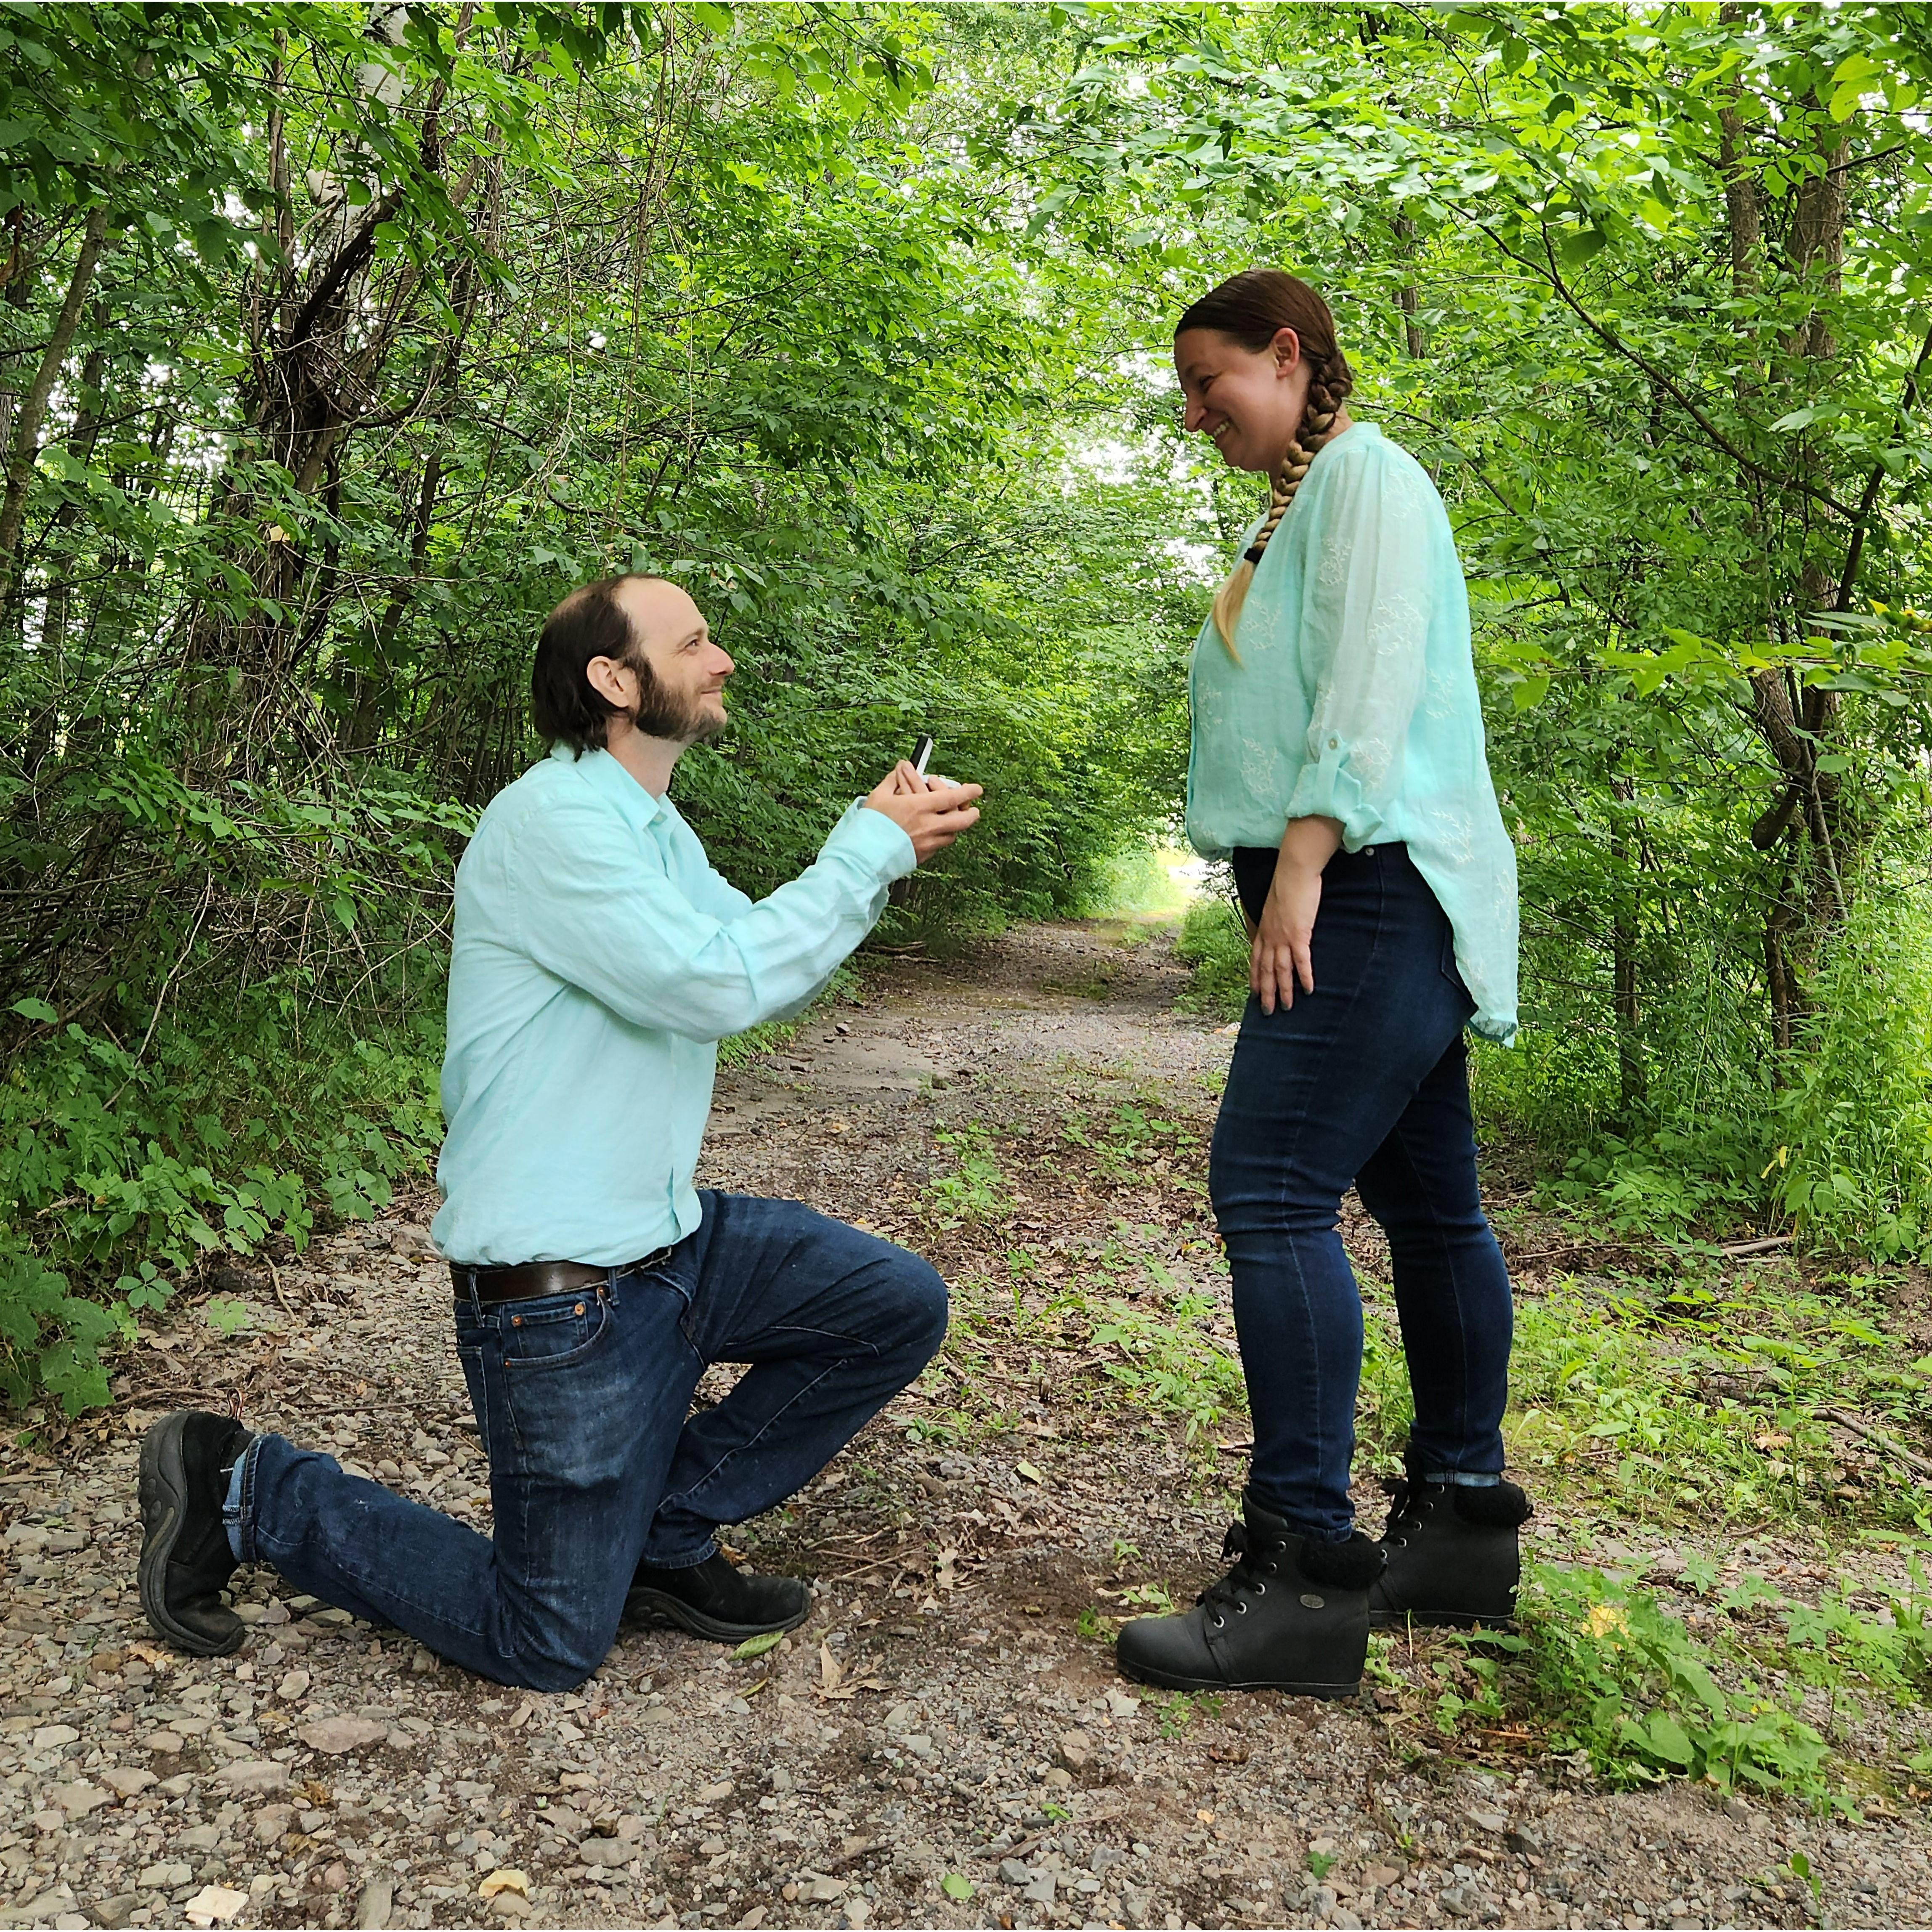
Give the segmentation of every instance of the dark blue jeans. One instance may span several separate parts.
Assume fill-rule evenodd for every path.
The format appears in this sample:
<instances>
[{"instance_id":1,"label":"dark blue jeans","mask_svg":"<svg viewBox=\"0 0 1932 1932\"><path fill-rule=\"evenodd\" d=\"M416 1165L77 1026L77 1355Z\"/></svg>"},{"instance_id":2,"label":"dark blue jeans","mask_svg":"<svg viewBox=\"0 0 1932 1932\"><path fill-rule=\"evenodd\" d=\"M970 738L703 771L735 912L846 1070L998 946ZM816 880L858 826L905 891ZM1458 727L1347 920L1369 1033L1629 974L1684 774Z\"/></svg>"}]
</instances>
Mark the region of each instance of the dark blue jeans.
<instances>
[{"instance_id":1,"label":"dark blue jeans","mask_svg":"<svg viewBox=\"0 0 1932 1932\"><path fill-rule=\"evenodd\" d=\"M1450 922L1400 844L1336 854L1327 866L1311 948L1316 991L1268 1016L1250 998L1212 1142L1210 1192L1232 1268L1234 1311L1255 1432L1250 1486L1258 1500L1306 1533L1342 1539L1354 1523L1348 1486L1363 1346L1360 1297L1336 1229L1340 1199L1352 1184L1388 1237L1396 1304L1415 1408L1412 1443L1426 1468L1471 1475L1499 1473L1513 1312L1508 1272L1480 1204L1462 1030L1474 1007L1456 968Z\"/></svg>"},{"instance_id":2,"label":"dark blue jeans","mask_svg":"<svg viewBox=\"0 0 1932 1932\"><path fill-rule=\"evenodd\" d=\"M658 1264L576 1294L488 1306L456 1302L457 1348L490 1465L494 1538L343 1470L334 1460L272 1435L256 1438L242 1466L239 1533L243 1558L268 1562L298 1588L370 1621L399 1628L440 1654L495 1681L550 1691L574 1687L598 1667L614 1637L636 1564L690 1567L712 1554L715 1526L752 1518L787 1498L825 1465L934 1354L946 1328L946 1291L935 1270L918 1257L793 1202L705 1192L701 1226ZM752 1365L721 1402L692 1414L692 1396L706 1366L719 1360Z\"/></svg>"}]
</instances>

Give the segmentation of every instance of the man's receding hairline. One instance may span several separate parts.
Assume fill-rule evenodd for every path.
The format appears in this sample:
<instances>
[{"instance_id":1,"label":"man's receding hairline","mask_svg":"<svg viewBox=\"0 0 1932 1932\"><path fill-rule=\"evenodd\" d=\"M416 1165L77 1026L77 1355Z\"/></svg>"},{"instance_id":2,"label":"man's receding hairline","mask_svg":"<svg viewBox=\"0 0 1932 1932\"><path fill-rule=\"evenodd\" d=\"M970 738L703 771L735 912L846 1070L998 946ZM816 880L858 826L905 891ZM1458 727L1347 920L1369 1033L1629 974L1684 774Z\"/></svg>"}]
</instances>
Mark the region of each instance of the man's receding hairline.
<instances>
[{"instance_id":1,"label":"man's receding hairline","mask_svg":"<svg viewBox=\"0 0 1932 1932\"><path fill-rule=\"evenodd\" d=\"M576 587L555 606L545 620L547 623L568 614L598 592L610 596L622 584L632 580L662 584L674 588L684 588L670 578L649 572L632 572L619 574Z\"/></svg>"}]
</instances>

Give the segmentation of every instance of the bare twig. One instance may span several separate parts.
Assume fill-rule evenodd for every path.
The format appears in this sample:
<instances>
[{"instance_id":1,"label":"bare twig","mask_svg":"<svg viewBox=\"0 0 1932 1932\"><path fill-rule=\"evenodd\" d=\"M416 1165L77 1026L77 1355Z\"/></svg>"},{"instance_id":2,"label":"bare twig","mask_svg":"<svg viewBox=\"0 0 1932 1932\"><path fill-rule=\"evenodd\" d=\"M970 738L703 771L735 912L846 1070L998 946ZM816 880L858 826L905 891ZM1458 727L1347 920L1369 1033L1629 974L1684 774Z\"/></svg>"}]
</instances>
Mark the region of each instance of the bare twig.
<instances>
[{"instance_id":1,"label":"bare twig","mask_svg":"<svg viewBox=\"0 0 1932 1932\"><path fill-rule=\"evenodd\" d=\"M1820 1408L1820 1414L1879 1448L1922 1477L1932 1478L1932 1462L1906 1448L1894 1439L1846 1410L1833 1408Z\"/></svg>"}]
</instances>

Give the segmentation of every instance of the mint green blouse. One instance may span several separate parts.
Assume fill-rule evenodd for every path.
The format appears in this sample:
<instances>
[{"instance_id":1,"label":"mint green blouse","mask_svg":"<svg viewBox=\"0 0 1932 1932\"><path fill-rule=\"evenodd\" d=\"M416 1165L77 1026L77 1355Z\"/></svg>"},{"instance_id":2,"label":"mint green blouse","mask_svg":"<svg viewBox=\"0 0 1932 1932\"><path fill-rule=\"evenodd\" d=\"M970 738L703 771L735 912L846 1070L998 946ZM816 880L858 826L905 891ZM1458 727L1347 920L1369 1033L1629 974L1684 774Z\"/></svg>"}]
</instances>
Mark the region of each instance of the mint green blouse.
<instances>
[{"instance_id":1,"label":"mint green blouse","mask_svg":"<svg viewBox=\"0 0 1932 1932\"><path fill-rule=\"evenodd\" d=\"M1515 858L1490 778L1473 664L1466 587L1444 506L1421 465L1371 424L1358 422L1320 450L1258 566L1238 626L1237 664L1208 619L1195 644L1190 676L1192 730L1186 812L1190 841L1204 856L1222 857L1236 847L1278 847L1291 819L1324 815L1341 821L1345 850L1401 841L1452 923L1457 965L1477 1006L1472 1024L1482 1035L1508 1043L1516 1032L1518 914Z\"/></svg>"}]
</instances>

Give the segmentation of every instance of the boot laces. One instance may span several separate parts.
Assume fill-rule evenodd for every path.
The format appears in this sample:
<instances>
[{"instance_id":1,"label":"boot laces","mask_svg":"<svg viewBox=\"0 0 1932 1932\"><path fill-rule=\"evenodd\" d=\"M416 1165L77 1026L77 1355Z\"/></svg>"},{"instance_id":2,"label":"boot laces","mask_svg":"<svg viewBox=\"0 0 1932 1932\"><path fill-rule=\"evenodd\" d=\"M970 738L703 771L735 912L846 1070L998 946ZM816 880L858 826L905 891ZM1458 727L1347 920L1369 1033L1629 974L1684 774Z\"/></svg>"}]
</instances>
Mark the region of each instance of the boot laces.
<instances>
[{"instance_id":1,"label":"boot laces","mask_svg":"<svg viewBox=\"0 0 1932 1932\"><path fill-rule=\"evenodd\" d=\"M1407 1534L1418 1530L1433 1507L1433 1499L1426 1495L1428 1486L1412 1482L1406 1474L1401 1477L1379 1478L1381 1486L1390 1499L1390 1511L1381 1540L1400 1544L1404 1542Z\"/></svg>"},{"instance_id":2,"label":"boot laces","mask_svg":"<svg viewBox=\"0 0 1932 1932\"><path fill-rule=\"evenodd\" d=\"M1238 1521L1231 1524L1224 1537L1222 1552L1223 1561L1233 1560L1234 1568L1200 1594L1196 1601L1207 1613L1210 1626L1217 1630L1225 1626L1229 1615L1246 1615L1249 1598L1264 1597L1268 1587L1266 1578L1276 1572L1282 1546L1272 1544L1252 1548L1246 1525Z\"/></svg>"}]
</instances>

